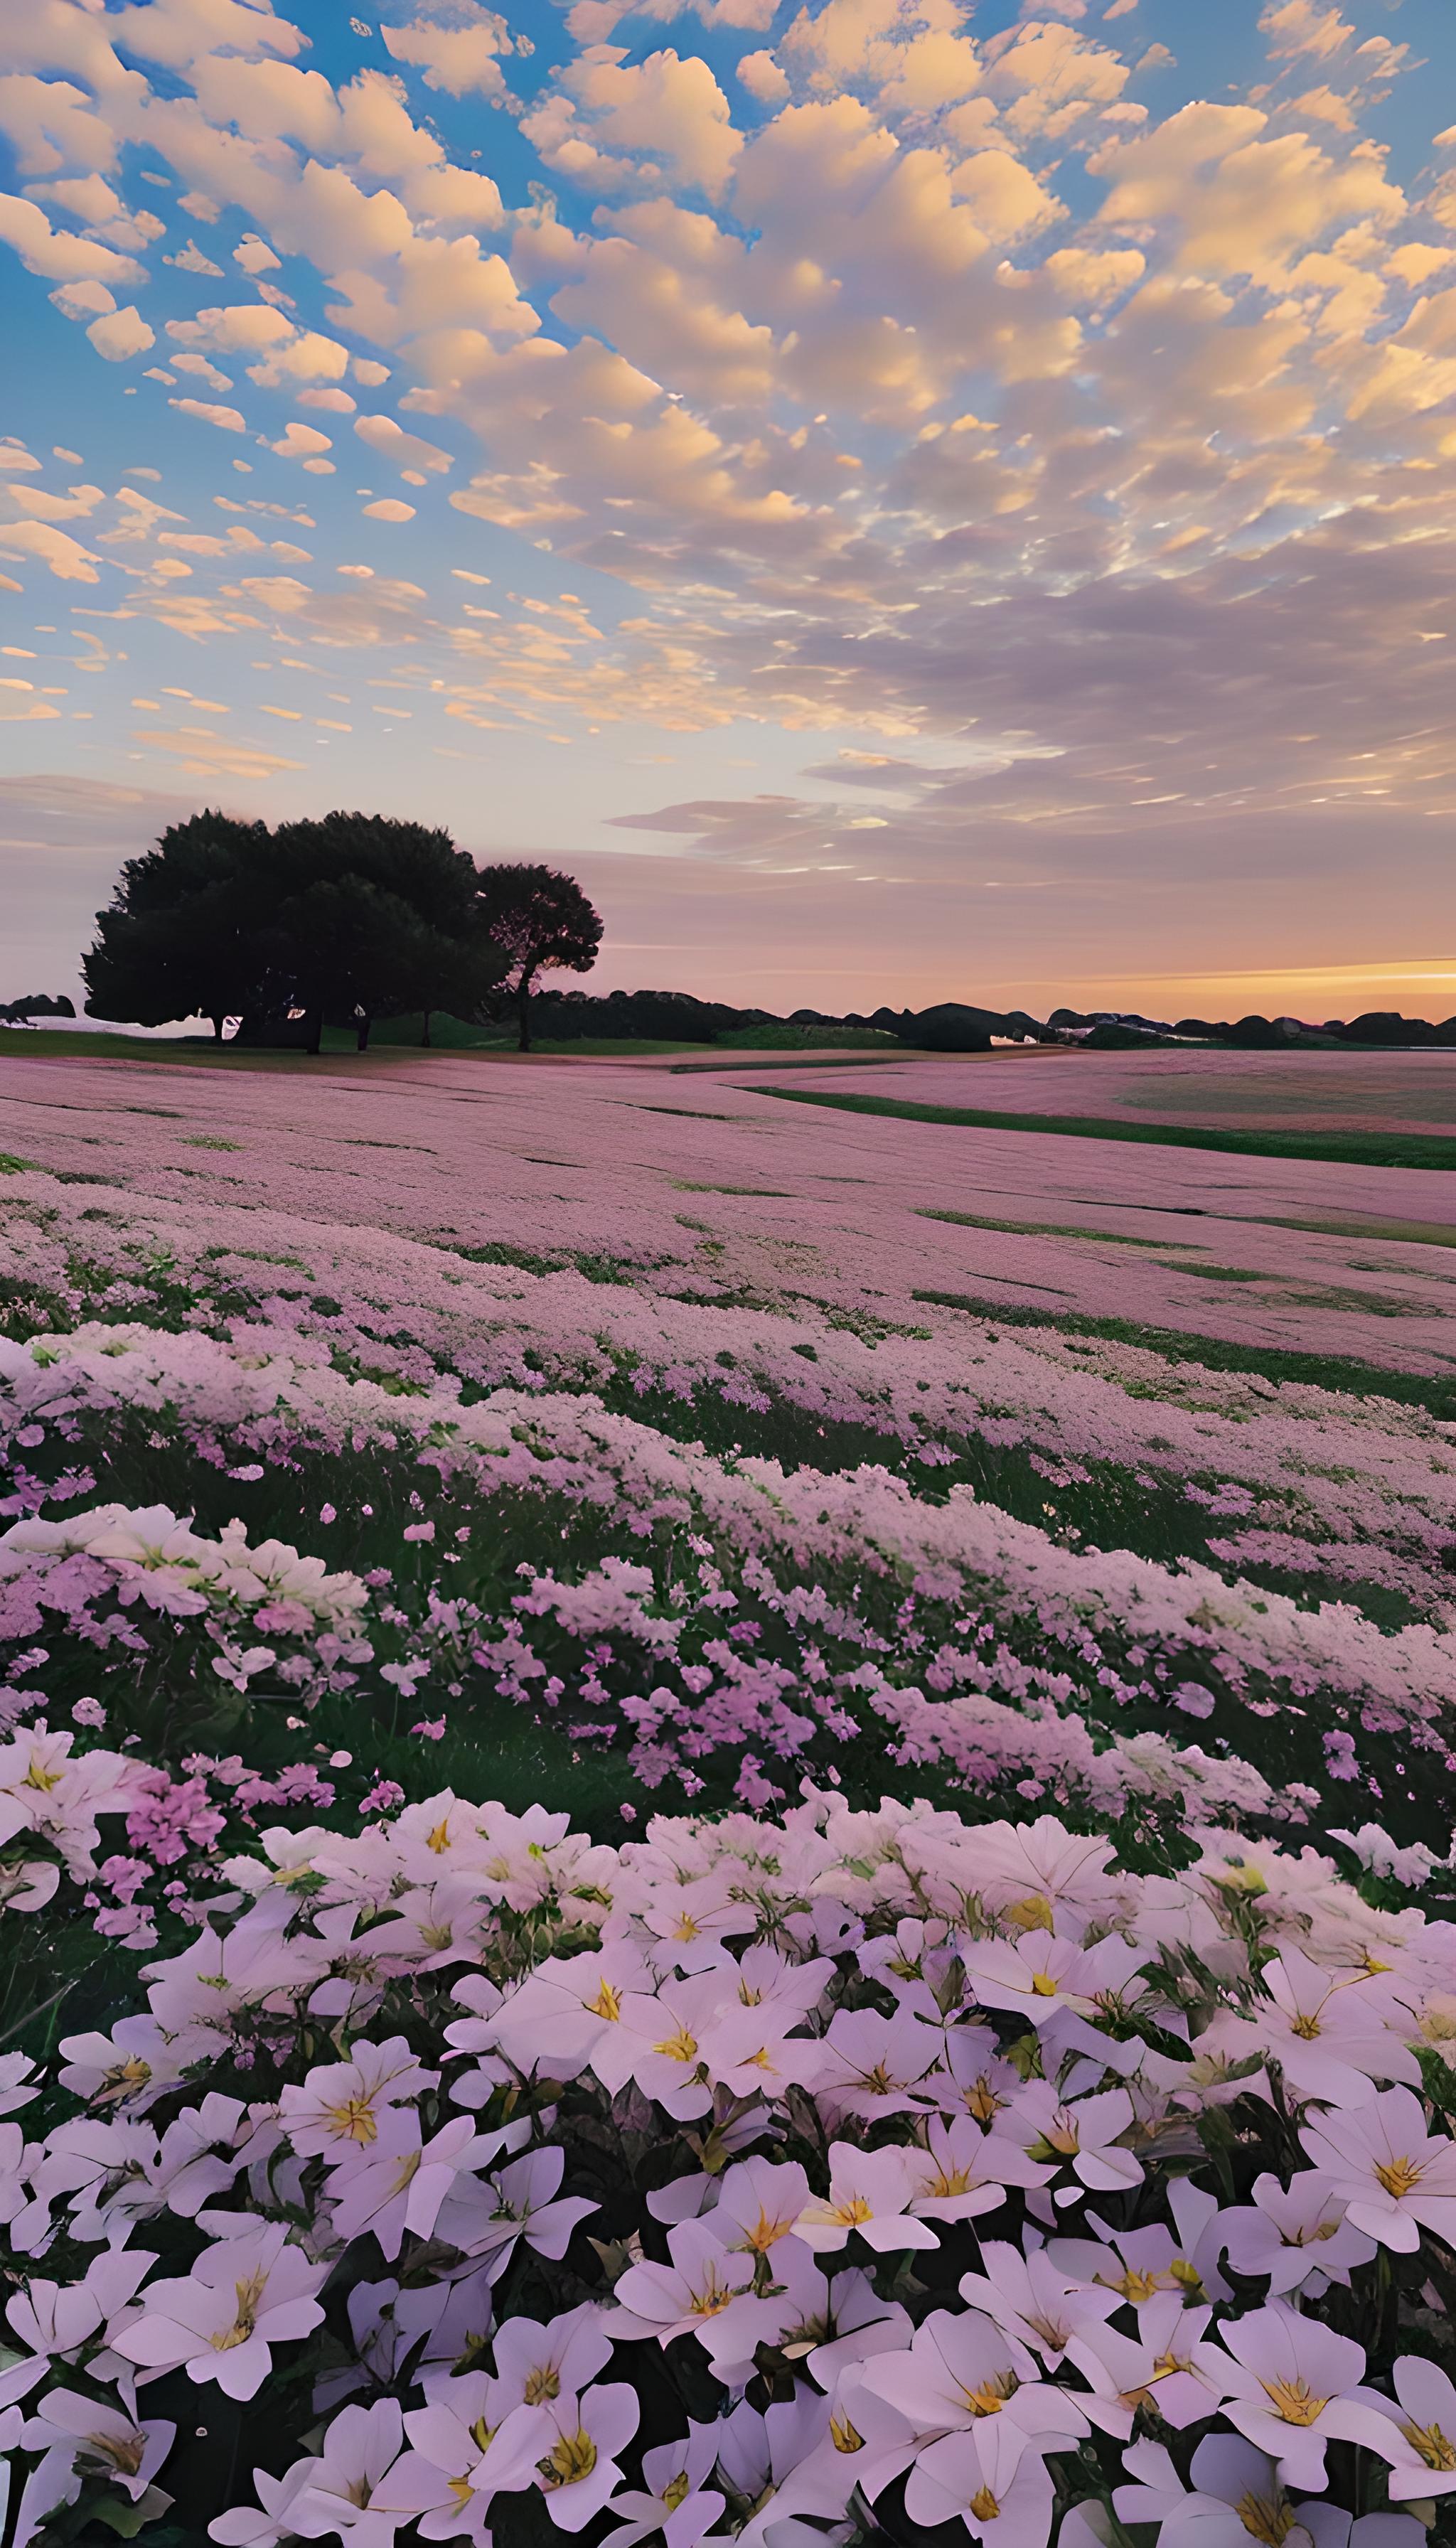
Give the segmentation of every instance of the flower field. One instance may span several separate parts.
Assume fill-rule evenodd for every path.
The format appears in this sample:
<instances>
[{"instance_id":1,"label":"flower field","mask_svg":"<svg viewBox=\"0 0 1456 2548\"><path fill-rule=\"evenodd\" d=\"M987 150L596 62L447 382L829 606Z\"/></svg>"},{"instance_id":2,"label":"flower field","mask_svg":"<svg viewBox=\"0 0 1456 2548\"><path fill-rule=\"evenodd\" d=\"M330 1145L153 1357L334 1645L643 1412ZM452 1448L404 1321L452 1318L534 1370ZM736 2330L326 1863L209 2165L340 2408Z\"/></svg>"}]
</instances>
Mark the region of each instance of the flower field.
<instances>
[{"instance_id":1,"label":"flower field","mask_svg":"<svg viewBox=\"0 0 1456 2548\"><path fill-rule=\"evenodd\" d=\"M48 1059L0 1060L0 2444L10 2476L2 2547L137 2537L147 2548L434 2540L780 2548L968 2536L998 2548L1410 2548L1456 2538L1456 1356L1450 1344L1456 1180L1434 1173L898 1122L775 1101L789 1088L940 1092L952 1064L781 1075L390 1058L362 1074ZM1043 1055L975 1077L1040 1110L1085 1115L1095 1057ZM1142 1056L1127 1103L1176 1117Z\"/></svg>"}]
</instances>

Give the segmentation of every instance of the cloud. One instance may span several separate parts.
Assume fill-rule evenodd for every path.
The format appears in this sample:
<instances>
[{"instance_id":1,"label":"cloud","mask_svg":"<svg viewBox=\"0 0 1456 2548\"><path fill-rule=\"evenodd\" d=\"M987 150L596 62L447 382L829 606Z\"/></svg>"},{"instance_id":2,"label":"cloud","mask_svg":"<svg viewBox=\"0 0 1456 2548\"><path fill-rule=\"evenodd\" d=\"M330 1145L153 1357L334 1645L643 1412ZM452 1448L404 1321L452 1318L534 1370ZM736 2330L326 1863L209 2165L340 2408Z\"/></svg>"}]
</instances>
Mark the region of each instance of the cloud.
<instances>
[{"instance_id":1,"label":"cloud","mask_svg":"<svg viewBox=\"0 0 1456 2548\"><path fill-rule=\"evenodd\" d=\"M610 46L596 46L563 71L557 87L534 105L521 127L548 166L577 183L608 190L662 183L664 176L716 198L723 192L743 144L743 136L733 127L729 103L705 60L667 49L649 54L641 64L626 64Z\"/></svg>"},{"instance_id":2,"label":"cloud","mask_svg":"<svg viewBox=\"0 0 1456 2548\"><path fill-rule=\"evenodd\" d=\"M97 558L72 537L48 521L30 520L0 523L0 554L13 559L33 560L46 567L56 579L93 585L99 582Z\"/></svg>"},{"instance_id":3,"label":"cloud","mask_svg":"<svg viewBox=\"0 0 1456 2548\"><path fill-rule=\"evenodd\" d=\"M0 194L0 238L14 248L30 272L64 283L87 280L131 286L144 279L143 269L131 257L120 253L98 240L83 238L69 231L54 231L42 207L18 196Z\"/></svg>"},{"instance_id":4,"label":"cloud","mask_svg":"<svg viewBox=\"0 0 1456 2548\"><path fill-rule=\"evenodd\" d=\"M184 373L189 377L202 379L208 386L221 390L230 389L233 385L232 377L216 366L204 355L194 352L170 353L168 358L174 371Z\"/></svg>"},{"instance_id":5,"label":"cloud","mask_svg":"<svg viewBox=\"0 0 1456 2548\"><path fill-rule=\"evenodd\" d=\"M434 473L448 471L453 465L453 455L440 447L404 430L393 417L382 414L357 416L353 429L360 439L398 468Z\"/></svg>"},{"instance_id":6,"label":"cloud","mask_svg":"<svg viewBox=\"0 0 1456 2548\"><path fill-rule=\"evenodd\" d=\"M1354 27L1340 18L1337 8L1319 5L1320 0L1271 0L1259 18L1259 30L1269 38L1269 52L1277 59L1289 59L1305 53L1322 61L1341 50L1355 35Z\"/></svg>"},{"instance_id":7,"label":"cloud","mask_svg":"<svg viewBox=\"0 0 1456 2548\"><path fill-rule=\"evenodd\" d=\"M414 519L416 508L397 499L382 499L366 503L363 508L364 514L370 518L394 524L398 524Z\"/></svg>"},{"instance_id":8,"label":"cloud","mask_svg":"<svg viewBox=\"0 0 1456 2548\"><path fill-rule=\"evenodd\" d=\"M150 348L155 342L153 330L142 318L134 305L97 317L86 330L90 342L106 360L114 362L126 361Z\"/></svg>"},{"instance_id":9,"label":"cloud","mask_svg":"<svg viewBox=\"0 0 1456 2548\"><path fill-rule=\"evenodd\" d=\"M381 32L387 49L397 61L420 69L426 86L457 98L476 93L494 102L503 102L508 94L499 57L517 48L504 18L480 9L462 26L441 25L422 18L403 28L383 26Z\"/></svg>"},{"instance_id":10,"label":"cloud","mask_svg":"<svg viewBox=\"0 0 1456 2548\"><path fill-rule=\"evenodd\" d=\"M305 467L325 468L331 473L334 463L321 463L321 455L332 448L331 438L318 429L290 419L283 436L267 445L277 456L304 461Z\"/></svg>"},{"instance_id":11,"label":"cloud","mask_svg":"<svg viewBox=\"0 0 1456 2548\"><path fill-rule=\"evenodd\" d=\"M245 431L245 419L239 410L229 406L199 401L191 398L180 398L167 401L171 408L221 429L232 432Z\"/></svg>"},{"instance_id":12,"label":"cloud","mask_svg":"<svg viewBox=\"0 0 1456 2548\"><path fill-rule=\"evenodd\" d=\"M163 262L177 269L221 279L225 270L216 263L189 238L184 249L175 255L163 257Z\"/></svg>"}]
</instances>

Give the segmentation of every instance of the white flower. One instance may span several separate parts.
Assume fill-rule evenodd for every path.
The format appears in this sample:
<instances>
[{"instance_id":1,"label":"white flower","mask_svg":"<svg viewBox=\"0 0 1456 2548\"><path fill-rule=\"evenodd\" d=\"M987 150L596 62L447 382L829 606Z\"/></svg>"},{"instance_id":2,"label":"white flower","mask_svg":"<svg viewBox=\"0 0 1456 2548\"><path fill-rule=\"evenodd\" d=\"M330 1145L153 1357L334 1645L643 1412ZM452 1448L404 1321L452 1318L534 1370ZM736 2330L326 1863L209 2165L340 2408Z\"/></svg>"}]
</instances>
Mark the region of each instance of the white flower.
<instances>
[{"instance_id":1,"label":"white flower","mask_svg":"<svg viewBox=\"0 0 1456 2548\"><path fill-rule=\"evenodd\" d=\"M697 2548L726 2508L723 2493L703 2483L713 2470L719 2434L713 2423L690 2423L686 2437L645 2452L642 2457L643 2489L624 2489L612 2499L611 2508L622 2524L607 2535L607 2548L638 2548L638 2543L661 2531L665 2548Z\"/></svg>"},{"instance_id":2,"label":"white flower","mask_svg":"<svg viewBox=\"0 0 1456 2548\"><path fill-rule=\"evenodd\" d=\"M315 2067L302 2084L284 2086L279 2107L281 2127L300 2156L319 2155L336 2164L377 2141L382 2119L391 2108L410 2100L438 2077L417 2064L405 2038L395 2038L380 2046L355 2042L348 2062Z\"/></svg>"},{"instance_id":3,"label":"white flower","mask_svg":"<svg viewBox=\"0 0 1456 2548\"><path fill-rule=\"evenodd\" d=\"M609 2362L612 2346L606 2327L608 2312L589 2302L544 2323L519 2314L503 2320L497 2329L494 2349L501 2396L511 2406L519 2404L546 2406L587 2387Z\"/></svg>"},{"instance_id":4,"label":"white flower","mask_svg":"<svg viewBox=\"0 0 1456 2548\"><path fill-rule=\"evenodd\" d=\"M1456 2491L1456 2388L1437 2365L1421 2357L1407 2355L1396 2362L1392 2377L1400 2406L1378 2401L1385 2429L1370 2436L1372 2446L1390 2462L1389 2492L1394 2501L1429 2500Z\"/></svg>"},{"instance_id":5,"label":"white flower","mask_svg":"<svg viewBox=\"0 0 1456 2548\"><path fill-rule=\"evenodd\" d=\"M138 2502L170 2451L176 2428L170 2421L141 2421L102 2402L63 2388L46 2391L40 2413L24 2427L23 2446L32 2449L61 2448L78 2462L83 2474L97 2472Z\"/></svg>"},{"instance_id":6,"label":"white flower","mask_svg":"<svg viewBox=\"0 0 1456 2548\"><path fill-rule=\"evenodd\" d=\"M327 2264L313 2264L299 2247L289 2244L283 2224L246 2226L238 2236L223 2239L200 2255L189 2277L159 2281L144 2292L141 2317L108 2335L116 2351L145 2369L162 2372L185 2366L194 2383L216 2381L228 2396L242 2401L254 2396L272 2367L271 2344L306 2335L324 2315L315 2295L327 2276Z\"/></svg>"},{"instance_id":7,"label":"white flower","mask_svg":"<svg viewBox=\"0 0 1456 2548\"><path fill-rule=\"evenodd\" d=\"M860 2387L891 2406L923 2448L916 2465L933 2479L938 2477L940 2438L971 2429L991 2418L1002 2418L1027 2444L1040 2436L1077 2437L1088 2431L1087 2418L1073 2396L1039 2380L1032 2356L979 2313L936 2311L917 2329L908 2350L883 2354L864 2367Z\"/></svg>"},{"instance_id":8,"label":"white flower","mask_svg":"<svg viewBox=\"0 0 1456 2548\"><path fill-rule=\"evenodd\" d=\"M319 2460L305 2457L295 2463L281 2480L260 2469L253 2470L253 2484L259 2499L259 2507L238 2506L226 2510L211 2522L208 2534L226 2548L280 2548L281 2542L299 2535L293 2512Z\"/></svg>"},{"instance_id":9,"label":"white flower","mask_svg":"<svg viewBox=\"0 0 1456 2548\"><path fill-rule=\"evenodd\" d=\"M994 2548L1045 2548L1056 2500L1051 2480L1040 2451L1001 2417L949 2436L916 2462L906 2483L905 2505L908 2520L928 2528L958 2516L974 2540L994 2542Z\"/></svg>"},{"instance_id":10,"label":"white flower","mask_svg":"<svg viewBox=\"0 0 1456 2548\"><path fill-rule=\"evenodd\" d=\"M490 2503L497 2493L523 2489L536 2481L536 2462L555 2437L543 2408L509 2404L502 2383L475 2370L452 2377L424 2379L426 2406L407 2412L403 2422L410 2444L376 2490L377 2502L415 2522L422 2537L433 2541L464 2535L488 2548Z\"/></svg>"},{"instance_id":11,"label":"white flower","mask_svg":"<svg viewBox=\"0 0 1456 2548\"><path fill-rule=\"evenodd\" d=\"M879 2252L908 2248L932 2248L940 2244L936 2233L923 2222L906 2216L915 2188L904 2150L893 2146L867 2151L846 2142L835 2141L829 2150L830 2186L826 2199L810 2198L793 2227L792 2234L817 2251L840 2250L854 2231Z\"/></svg>"},{"instance_id":12,"label":"white flower","mask_svg":"<svg viewBox=\"0 0 1456 2548\"><path fill-rule=\"evenodd\" d=\"M1456 2145L1447 2135L1427 2136L1423 2106L1408 2089L1396 2087L1347 2113L1324 2113L1302 2130L1301 2141L1325 2186L1346 2206L1350 2224L1370 2237L1399 2252L1415 2252L1422 2227L1448 2241L1456 2238Z\"/></svg>"},{"instance_id":13,"label":"white flower","mask_svg":"<svg viewBox=\"0 0 1456 2548\"><path fill-rule=\"evenodd\" d=\"M307 2479L292 2504L292 2525L302 2537L339 2537L351 2548L389 2548L406 2513L387 2506L387 2479L404 2446L402 2412L397 2400L385 2397L367 2408L353 2404L343 2409L326 2428L321 2455L313 2462Z\"/></svg>"},{"instance_id":14,"label":"white flower","mask_svg":"<svg viewBox=\"0 0 1456 2548\"><path fill-rule=\"evenodd\" d=\"M1249 2548L1250 2540L1281 2548L1304 2548L1309 2535L1296 2527L1295 2514L1278 2474L1276 2461L1239 2436L1224 2433L1205 2437L1194 2452L1191 2468L1194 2488L1186 2490L1164 2445L1145 2439L1131 2444L1122 2454L1125 2475L1138 2482L1117 2488L1112 2502L1119 2520L1130 2524L1158 2523L1167 2548L1181 2548L1185 2540L1195 2548Z\"/></svg>"},{"instance_id":15,"label":"white flower","mask_svg":"<svg viewBox=\"0 0 1456 2548\"><path fill-rule=\"evenodd\" d=\"M1264 2174L1253 2183L1251 2205L1224 2213L1221 2226L1228 2261L1239 2274L1267 2277L1270 2299L1301 2291L1318 2299L1330 2280L1347 2286L1351 2269L1370 2260L1376 2243L1349 2221L1343 2200L1318 2170L1300 2171L1286 2188L1275 2175Z\"/></svg>"},{"instance_id":16,"label":"white flower","mask_svg":"<svg viewBox=\"0 0 1456 2548\"><path fill-rule=\"evenodd\" d=\"M1223 2326L1220 2332L1231 2358L1226 2377L1229 2393L1224 2412L1244 2437L1277 2462L1281 2483L1318 2490L1324 2485L1324 2447L1329 2438L1377 2444L1381 2420L1371 2408L1348 2396L1360 2384L1366 2363L1362 2347L1318 2320L1298 2315L1286 2302L1278 2301Z\"/></svg>"},{"instance_id":17,"label":"white flower","mask_svg":"<svg viewBox=\"0 0 1456 2548\"><path fill-rule=\"evenodd\" d=\"M600 2385L551 2402L546 2409L548 2428L537 2464L537 2478L553 2520L570 2533L584 2528L615 2494L623 2475L614 2455L629 2440L639 2424L640 2407L635 2391L625 2383Z\"/></svg>"}]
</instances>

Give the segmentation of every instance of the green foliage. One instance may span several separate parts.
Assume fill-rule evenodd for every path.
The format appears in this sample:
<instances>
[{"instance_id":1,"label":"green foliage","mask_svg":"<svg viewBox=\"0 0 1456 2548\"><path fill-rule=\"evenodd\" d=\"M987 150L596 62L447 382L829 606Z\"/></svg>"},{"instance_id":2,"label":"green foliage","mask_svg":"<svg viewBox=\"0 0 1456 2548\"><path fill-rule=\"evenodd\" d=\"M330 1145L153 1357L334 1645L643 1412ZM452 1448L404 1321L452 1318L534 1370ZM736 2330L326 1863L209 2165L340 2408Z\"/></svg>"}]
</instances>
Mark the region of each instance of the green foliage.
<instances>
[{"instance_id":1,"label":"green foliage","mask_svg":"<svg viewBox=\"0 0 1456 2548\"><path fill-rule=\"evenodd\" d=\"M940 1125L1151 1144L1259 1156L1315 1159L1366 1165L1449 1170L1456 1166L1456 1136L1330 1132L1288 1133L1224 1130L1167 1123L1134 1123L1114 1118L1075 1117L936 1105L874 1095L774 1088L765 1092L786 1101Z\"/></svg>"}]
</instances>

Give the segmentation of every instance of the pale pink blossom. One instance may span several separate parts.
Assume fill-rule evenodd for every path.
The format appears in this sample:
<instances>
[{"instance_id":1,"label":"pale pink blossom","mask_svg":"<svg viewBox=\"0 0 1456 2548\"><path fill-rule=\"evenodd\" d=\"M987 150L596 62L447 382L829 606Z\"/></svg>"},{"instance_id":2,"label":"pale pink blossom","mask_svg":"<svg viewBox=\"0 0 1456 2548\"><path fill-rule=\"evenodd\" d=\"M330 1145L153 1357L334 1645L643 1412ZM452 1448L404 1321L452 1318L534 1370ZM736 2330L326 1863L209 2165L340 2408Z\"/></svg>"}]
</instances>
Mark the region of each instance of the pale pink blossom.
<instances>
[{"instance_id":1,"label":"pale pink blossom","mask_svg":"<svg viewBox=\"0 0 1456 2548\"><path fill-rule=\"evenodd\" d=\"M1344 2205L1352 2228L1397 2252L1411 2253L1418 2247L1421 2228L1449 2240L1456 2237L1456 2145L1445 2133L1428 2136L1423 2108L1417 2098L1404 2087L1387 2090L1345 2114L1325 2112L1303 2128L1300 2139L1323 2186Z\"/></svg>"},{"instance_id":2,"label":"pale pink blossom","mask_svg":"<svg viewBox=\"0 0 1456 2548\"><path fill-rule=\"evenodd\" d=\"M922 2221L907 2216L915 2188L905 2153L894 2146L869 2151L838 2140L829 2149L829 2189L826 2198L811 2197L795 2223L792 2234L819 2253L842 2249L853 2231L878 2252L938 2246L937 2234Z\"/></svg>"},{"instance_id":3,"label":"pale pink blossom","mask_svg":"<svg viewBox=\"0 0 1456 2548\"><path fill-rule=\"evenodd\" d=\"M107 2334L116 2352L153 2373L185 2367L194 2383L216 2382L228 2397L244 2401L254 2396L272 2367L271 2345L305 2336L324 2315L316 2295L327 2276L327 2265L312 2263L300 2247L290 2244L283 2224L258 2224L206 2249L186 2278L165 2279L147 2287L141 2315Z\"/></svg>"}]
</instances>

